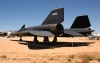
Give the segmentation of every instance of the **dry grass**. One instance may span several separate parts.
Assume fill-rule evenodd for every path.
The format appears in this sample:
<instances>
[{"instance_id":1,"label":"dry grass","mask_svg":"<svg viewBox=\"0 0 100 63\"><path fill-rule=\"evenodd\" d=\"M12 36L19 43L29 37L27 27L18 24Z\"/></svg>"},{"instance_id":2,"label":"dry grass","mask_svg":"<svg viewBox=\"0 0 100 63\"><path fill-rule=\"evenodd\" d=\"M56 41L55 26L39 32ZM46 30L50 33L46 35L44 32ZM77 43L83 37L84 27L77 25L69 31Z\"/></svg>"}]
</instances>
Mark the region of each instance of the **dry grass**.
<instances>
[{"instance_id":1,"label":"dry grass","mask_svg":"<svg viewBox=\"0 0 100 63\"><path fill-rule=\"evenodd\" d=\"M20 54L19 57L17 54L15 57L11 57L6 55L1 55L0 57L1 59L0 60L1 62L6 61L10 61L14 63L18 62L19 63L87 63L96 62L100 63L100 53L79 53L74 55L70 55L62 54L63 55L59 54L51 54L53 55L48 54L44 55L40 54L33 55L35 54L31 55L33 54L30 55L29 53L27 56L23 56L23 58ZM14 54L13 52L12 54Z\"/></svg>"},{"instance_id":2,"label":"dry grass","mask_svg":"<svg viewBox=\"0 0 100 63\"><path fill-rule=\"evenodd\" d=\"M2 58L6 59L8 57L6 55L2 55L1 57L0 55L0 58Z\"/></svg>"},{"instance_id":3,"label":"dry grass","mask_svg":"<svg viewBox=\"0 0 100 63\"><path fill-rule=\"evenodd\" d=\"M100 62L100 56L97 60Z\"/></svg>"},{"instance_id":4,"label":"dry grass","mask_svg":"<svg viewBox=\"0 0 100 63\"><path fill-rule=\"evenodd\" d=\"M89 63L95 60L95 61L100 62L100 53L95 53L91 52L93 53L89 52L91 53L80 53L76 55L75 54L76 59L80 59L81 61L78 62L82 63Z\"/></svg>"}]
</instances>

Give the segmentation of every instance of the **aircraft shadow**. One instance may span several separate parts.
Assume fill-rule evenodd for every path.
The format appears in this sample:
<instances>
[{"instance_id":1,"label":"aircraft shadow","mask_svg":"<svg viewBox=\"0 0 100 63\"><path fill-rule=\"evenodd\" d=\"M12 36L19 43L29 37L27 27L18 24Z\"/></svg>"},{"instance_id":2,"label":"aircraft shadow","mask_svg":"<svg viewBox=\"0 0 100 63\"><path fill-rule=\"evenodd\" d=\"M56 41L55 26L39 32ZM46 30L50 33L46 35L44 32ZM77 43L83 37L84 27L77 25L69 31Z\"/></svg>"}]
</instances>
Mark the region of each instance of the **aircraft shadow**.
<instances>
[{"instance_id":1,"label":"aircraft shadow","mask_svg":"<svg viewBox=\"0 0 100 63\"><path fill-rule=\"evenodd\" d=\"M20 42L19 40L10 40L13 41L19 41L19 43L23 45L27 45L29 49L49 49L61 47L74 47L87 46L90 44L93 44L95 42L58 42L52 43L54 42L41 42L35 43L31 41L26 41L24 40Z\"/></svg>"},{"instance_id":2,"label":"aircraft shadow","mask_svg":"<svg viewBox=\"0 0 100 63\"><path fill-rule=\"evenodd\" d=\"M85 46L89 46L87 45L94 43L92 42L80 42L82 43L78 42L60 42L52 43L54 42L43 43L43 42L35 44L36 43L27 42L28 48L31 49L48 49L62 47L74 47Z\"/></svg>"}]
</instances>

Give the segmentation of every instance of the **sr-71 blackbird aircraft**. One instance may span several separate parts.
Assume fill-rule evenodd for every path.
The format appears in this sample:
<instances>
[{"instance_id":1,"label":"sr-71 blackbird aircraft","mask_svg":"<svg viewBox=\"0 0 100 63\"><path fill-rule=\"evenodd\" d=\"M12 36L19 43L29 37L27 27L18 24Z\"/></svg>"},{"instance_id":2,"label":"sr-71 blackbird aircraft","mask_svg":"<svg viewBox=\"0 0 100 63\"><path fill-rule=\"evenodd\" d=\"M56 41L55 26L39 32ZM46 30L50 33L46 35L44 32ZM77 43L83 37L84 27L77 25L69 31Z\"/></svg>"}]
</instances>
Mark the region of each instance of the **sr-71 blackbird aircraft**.
<instances>
[{"instance_id":1,"label":"sr-71 blackbird aircraft","mask_svg":"<svg viewBox=\"0 0 100 63\"><path fill-rule=\"evenodd\" d=\"M86 36L90 35L93 30L92 31L89 27L91 26L87 15L81 16L76 17L76 18L70 29L64 29L63 25L61 24L64 20L64 8L57 8L59 9L55 9L51 11L51 12L44 21L41 25L29 27L25 28L25 25L22 26L20 30L12 32L11 34L14 35L18 35L20 37L20 41L22 41L22 36L34 36L34 38L33 42L36 43L38 42L37 37L40 36L44 38L43 42L49 42L48 36L49 37L54 37L53 42L57 42L57 37L65 37L80 36Z\"/></svg>"}]
</instances>

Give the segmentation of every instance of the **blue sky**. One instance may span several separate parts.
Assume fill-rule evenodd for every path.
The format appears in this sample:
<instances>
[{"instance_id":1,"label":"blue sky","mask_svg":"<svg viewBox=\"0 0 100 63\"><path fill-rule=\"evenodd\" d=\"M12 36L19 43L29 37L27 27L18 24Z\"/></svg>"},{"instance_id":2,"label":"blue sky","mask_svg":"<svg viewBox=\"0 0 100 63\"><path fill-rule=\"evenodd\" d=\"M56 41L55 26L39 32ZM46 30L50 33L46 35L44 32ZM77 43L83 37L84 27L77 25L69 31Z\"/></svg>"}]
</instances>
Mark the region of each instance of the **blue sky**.
<instances>
[{"instance_id":1,"label":"blue sky","mask_svg":"<svg viewBox=\"0 0 100 63\"><path fill-rule=\"evenodd\" d=\"M77 16L84 15L88 15L90 21L92 26L90 27L95 30L97 31L95 32L100 32L100 0L0 0L0 31L4 31L15 30L19 29L23 24L26 24L26 27L31 26L33 26L40 25L51 11L52 9L64 7L64 22L62 23L65 29L66 28L70 28L70 27L74 21L74 20L76 17Z\"/></svg>"}]
</instances>

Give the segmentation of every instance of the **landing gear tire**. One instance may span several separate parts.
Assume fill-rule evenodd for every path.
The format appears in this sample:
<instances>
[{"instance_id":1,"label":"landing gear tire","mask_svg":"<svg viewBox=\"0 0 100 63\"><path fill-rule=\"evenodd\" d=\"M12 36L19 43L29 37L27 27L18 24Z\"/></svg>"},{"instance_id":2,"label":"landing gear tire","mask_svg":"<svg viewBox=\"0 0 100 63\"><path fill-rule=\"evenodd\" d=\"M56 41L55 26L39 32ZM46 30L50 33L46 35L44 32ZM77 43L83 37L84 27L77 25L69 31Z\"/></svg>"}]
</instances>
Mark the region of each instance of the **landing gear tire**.
<instances>
[{"instance_id":1,"label":"landing gear tire","mask_svg":"<svg viewBox=\"0 0 100 63\"><path fill-rule=\"evenodd\" d=\"M22 39L18 40L21 41L22 41Z\"/></svg>"},{"instance_id":2,"label":"landing gear tire","mask_svg":"<svg viewBox=\"0 0 100 63\"><path fill-rule=\"evenodd\" d=\"M96 39L99 40L99 38Z\"/></svg>"},{"instance_id":3,"label":"landing gear tire","mask_svg":"<svg viewBox=\"0 0 100 63\"><path fill-rule=\"evenodd\" d=\"M54 37L53 42L54 43L58 42L57 41L57 37Z\"/></svg>"},{"instance_id":4,"label":"landing gear tire","mask_svg":"<svg viewBox=\"0 0 100 63\"><path fill-rule=\"evenodd\" d=\"M49 42L49 38L48 37L44 37L44 38L43 42L46 43L44 42Z\"/></svg>"},{"instance_id":5,"label":"landing gear tire","mask_svg":"<svg viewBox=\"0 0 100 63\"><path fill-rule=\"evenodd\" d=\"M22 38L21 36L18 43L21 44L22 40Z\"/></svg>"},{"instance_id":6,"label":"landing gear tire","mask_svg":"<svg viewBox=\"0 0 100 63\"><path fill-rule=\"evenodd\" d=\"M37 44L39 41L37 40L37 36L34 36L34 39L32 43L35 44L33 43Z\"/></svg>"}]
</instances>

